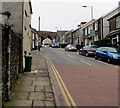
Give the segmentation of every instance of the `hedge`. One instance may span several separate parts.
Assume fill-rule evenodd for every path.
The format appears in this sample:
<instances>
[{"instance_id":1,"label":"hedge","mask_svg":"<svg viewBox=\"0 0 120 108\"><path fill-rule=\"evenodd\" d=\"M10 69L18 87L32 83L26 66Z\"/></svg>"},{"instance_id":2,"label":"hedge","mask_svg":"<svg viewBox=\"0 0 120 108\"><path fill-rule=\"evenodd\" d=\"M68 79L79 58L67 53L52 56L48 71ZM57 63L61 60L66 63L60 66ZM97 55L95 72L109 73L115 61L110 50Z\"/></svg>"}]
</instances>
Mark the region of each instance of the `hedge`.
<instances>
[{"instance_id":1,"label":"hedge","mask_svg":"<svg viewBox=\"0 0 120 108\"><path fill-rule=\"evenodd\" d=\"M112 42L111 39L101 39L103 40L95 41L94 44L100 47L105 46L111 46Z\"/></svg>"}]
</instances>

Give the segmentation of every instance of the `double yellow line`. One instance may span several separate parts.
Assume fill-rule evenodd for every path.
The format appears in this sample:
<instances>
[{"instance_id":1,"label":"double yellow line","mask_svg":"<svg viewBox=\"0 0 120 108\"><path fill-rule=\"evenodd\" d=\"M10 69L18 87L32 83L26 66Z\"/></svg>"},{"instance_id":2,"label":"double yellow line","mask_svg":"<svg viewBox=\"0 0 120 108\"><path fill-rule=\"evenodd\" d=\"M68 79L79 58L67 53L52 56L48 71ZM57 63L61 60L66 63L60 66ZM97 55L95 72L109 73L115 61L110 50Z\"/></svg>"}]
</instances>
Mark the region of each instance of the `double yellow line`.
<instances>
[{"instance_id":1,"label":"double yellow line","mask_svg":"<svg viewBox=\"0 0 120 108\"><path fill-rule=\"evenodd\" d=\"M75 103L72 97L64 83L58 72L52 62L52 61L49 60L49 62L53 71L59 85L64 98L66 103L66 106L68 106L71 107L69 106L76 108L77 108Z\"/></svg>"}]
</instances>

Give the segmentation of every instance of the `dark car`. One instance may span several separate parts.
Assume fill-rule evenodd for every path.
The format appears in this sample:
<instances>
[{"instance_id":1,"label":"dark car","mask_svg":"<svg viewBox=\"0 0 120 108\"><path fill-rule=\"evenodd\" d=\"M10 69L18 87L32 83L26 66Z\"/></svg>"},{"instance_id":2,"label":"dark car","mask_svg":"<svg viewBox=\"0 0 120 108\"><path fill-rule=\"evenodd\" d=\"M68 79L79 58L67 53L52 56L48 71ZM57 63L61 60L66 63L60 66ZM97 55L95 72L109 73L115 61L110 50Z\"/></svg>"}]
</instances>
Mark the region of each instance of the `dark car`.
<instances>
[{"instance_id":1,"label":"dark car","mask_svg":"<svg viewBox=\"0 0 120 108\"><path fill-rule=\"evenodd\" d=\"M98 47L97 45L89 45L85 46L79 50L79 54L81 55L90 56L94 56L96 51Z\"/></svg>"},{"instance_id":2,"label":"dark car","mask_svg":"<svg viewBox=\"0 0 120 108\"><path fill-rule=\"evenodd\" d=\"M77 51L76 45L72 44L68 44L65 48L65 51Z\"/></svg>"},{"instance_id":3,"label":"dark car","mask_svg":"<svg viewBox=\"0 0 120 108\"><path fill-rule=\"evenodd\" d=\"M109 63L114 63L112 62L116 63L120 63L120 49L113 47L101 47L96 50L95 59L101 58L103 60L108 62Z\"/></svg>"}]
</instances>

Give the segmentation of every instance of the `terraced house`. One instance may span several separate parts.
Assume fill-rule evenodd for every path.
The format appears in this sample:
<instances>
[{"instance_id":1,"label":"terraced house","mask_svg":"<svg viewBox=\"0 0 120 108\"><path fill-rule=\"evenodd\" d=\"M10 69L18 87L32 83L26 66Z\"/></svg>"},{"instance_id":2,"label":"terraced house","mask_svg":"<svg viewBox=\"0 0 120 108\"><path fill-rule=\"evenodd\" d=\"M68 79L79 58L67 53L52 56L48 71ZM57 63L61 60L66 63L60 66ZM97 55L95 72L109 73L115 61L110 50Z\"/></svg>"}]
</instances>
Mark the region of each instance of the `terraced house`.
<instances>
[{"instance_id":1,"label":"terraced house","mask_svg":"<svg viewBox=\"0 0 120 108\"><path fill-rule=\"evenodd\" d=\"M116 10L116 14L115 14L108 19L109 25L109 34L106 36L108 37L112 40L112 44L120 44L120 7L116 8L118 9L114 9Z\"/></svg>"}]
</instances>

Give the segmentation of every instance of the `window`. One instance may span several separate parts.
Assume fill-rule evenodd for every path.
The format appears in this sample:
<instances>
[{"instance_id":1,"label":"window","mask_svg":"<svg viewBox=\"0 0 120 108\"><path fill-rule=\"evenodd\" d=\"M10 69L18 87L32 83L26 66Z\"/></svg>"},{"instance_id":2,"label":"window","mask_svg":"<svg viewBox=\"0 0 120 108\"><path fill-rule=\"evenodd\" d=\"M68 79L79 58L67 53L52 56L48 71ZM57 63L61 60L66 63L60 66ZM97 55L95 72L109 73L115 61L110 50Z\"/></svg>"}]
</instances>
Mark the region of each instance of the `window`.
<instances>
[{"instance_id":1,"label":"window","mask_svg":"<svg viewBox=\"0 0 120 108\"><path fill-rule=\"evenodd\" d=\"M25 9L25 14L27 18L27 11Z\"/></svg>"},{"instance_id":2,"label":"window","mask_svg":"<svg viewBox=\"0 0 120 108\"><path fill-rule=\"evenodd\" d=\"M116 28L120 28L120 17L119 15L116 19Z\"/></svg>"},{"instance_id":3,"label":"window","mask_svg":"<svg viewBox=\"0 0 120 108\"><path fill-rule=\"evenodd\" d=\"M100 51L105 52L107 52L107 50L108 49L104 48Z\"/></svg>"},{"instance_id":4,"label":"window","mask_svg":"<svg viewBox=\"0 0 120 108\"><path fill-rule=\"evenodd\" d=\"M25 25L24 29L27 30L26 26Z\"/></svg>"},{"instance_id":5,"label":"window","mask_svg":"<svg viewBox=\"0 0 120 108\"><path fill-rule=\"evenodd\" d=\"M101 52L103 48L101 48L103 47L99 48L96 50Z\"/></svg>"},{"instance_id":6,"label":"window","mask_svg":"<svg viewBox=\"0 0 120 108\"><path fill-rule=\"evenodd\" d=\"M108 48L108 52L117 52L116 48Z\"/></svg>"}]
</instances>

